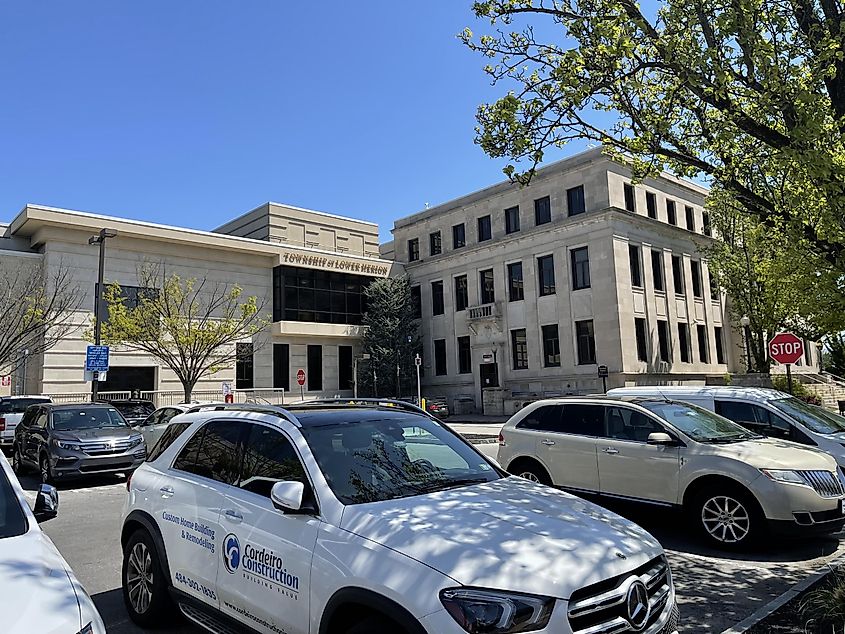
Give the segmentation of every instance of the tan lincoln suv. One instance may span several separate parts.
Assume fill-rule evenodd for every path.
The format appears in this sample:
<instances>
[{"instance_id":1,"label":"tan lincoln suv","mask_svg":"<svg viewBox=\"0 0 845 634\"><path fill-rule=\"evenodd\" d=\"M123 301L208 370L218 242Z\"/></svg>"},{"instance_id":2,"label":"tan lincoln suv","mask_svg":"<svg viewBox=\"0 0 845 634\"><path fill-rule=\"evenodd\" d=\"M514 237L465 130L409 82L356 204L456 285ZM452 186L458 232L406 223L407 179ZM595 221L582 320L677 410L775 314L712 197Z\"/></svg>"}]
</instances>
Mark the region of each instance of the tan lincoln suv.
<instances>
[{"instance_id":1,"label":"tan lincoln suv","mask_svg":"<svg viewBox=\"0 0 845 634\"><path fill-rule=\"evenodd\" d=\"M719 547L734 548L748 545L764 532L836 532L844 525L843 502L845 491L834 459L823 452L793 442L761 437L710 411L686 403L650 398L571 397L538 401L517 412L504 426L499 439L498 461L507 470L528 479L583 494L592 494L681 508L687 512L704 538Z\"/></svg>"}]
</instances>

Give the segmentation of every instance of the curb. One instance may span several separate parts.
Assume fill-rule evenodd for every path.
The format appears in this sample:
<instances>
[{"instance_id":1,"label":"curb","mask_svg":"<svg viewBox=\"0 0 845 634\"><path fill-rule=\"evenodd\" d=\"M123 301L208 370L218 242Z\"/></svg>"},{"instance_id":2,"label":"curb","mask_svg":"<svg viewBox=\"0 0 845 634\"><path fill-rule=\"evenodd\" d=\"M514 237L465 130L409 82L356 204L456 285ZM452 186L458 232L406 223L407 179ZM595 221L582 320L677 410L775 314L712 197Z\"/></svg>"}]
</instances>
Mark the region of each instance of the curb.
<instances>
[{"instance_id":1,"label":"curb","mask_svg":"<svg viewBox=\"0 0 845 634\"><path fill-rule=\"evenodd\" d=\"M828 574L834 569L845 563L845 554L841 554L819 568L813 573L787 590L782 594L761 607L744 620L728 629L724 630L721 634L743 634L787 603L801 594Z\"/></svg>"}]
</instances>

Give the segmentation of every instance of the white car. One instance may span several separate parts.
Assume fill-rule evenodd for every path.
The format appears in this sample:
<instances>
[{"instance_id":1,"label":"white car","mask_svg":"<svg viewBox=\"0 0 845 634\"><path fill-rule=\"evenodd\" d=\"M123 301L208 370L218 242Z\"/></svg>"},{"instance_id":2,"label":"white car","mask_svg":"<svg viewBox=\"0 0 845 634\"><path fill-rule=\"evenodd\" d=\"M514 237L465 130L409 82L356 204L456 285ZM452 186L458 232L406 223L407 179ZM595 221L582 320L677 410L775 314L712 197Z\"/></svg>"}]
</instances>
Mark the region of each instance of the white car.
<instances>
[{"instance_id":1,"label":"white car","mask_svg":"<svg viewBox=\"0 0 845 634\"><path fill-rule=\"evenodd\" d=\"M198 405L194 403L192 404L177 404L158 408L145 419L141 422L132 426L135 430L140 432L144 438L145 443L148 451L152 450L174 417Z\"/></svg>"},{"instance_id":2,"label":"white car","mask_svg":"<svg viewBox=\"0 0 845 634\"><path fill-rule=\"evenodd\" d=\"M36 395L32 396L22 395L18 396L0 397L0 448L7 450L11 450L13 443L15 434L15 430L22 418L26 410L30 405L39 404L52 403L51 397Z\"/></svg>"},{"instance_id":3,"label":"white car","mask_svg":"<svg viewBox=\"0 0 845 634\"><path fill-rule=\"evenodd\" d=\"M767 530L800 534L836 532L845 524L843 509L845 489L834 458L821 451L783 440L765 438L703 408L682 402L655 398L569 397L539 401L519 411L504 425L500 437L498 462L510 472L541 483L552 484L580 493L619 498L685 509L704 538L719 547L746 547Z\"/></svg>"},{"instance_id":4,"label":"white car","mask_svg":"<svg viewBox=\"0 0 845 634\"><path fill-rule=\"evenodd\" d=\"M507 475L441 423L412 404L361 400L317 401L288 408L232 405L207 407L173 420L148 460L131 478L122 528L124 600L132 620L145 627L164 623L173 600L184 615L206 630L296 634L438 634L539 632L560 634L610 632L676 633L678 614L671 574L660 544L643 529L595 505L549 487Z\"/></svg>"},{"instance_id":5,"label":"white car","mask_svg":"<svg viewBox=\"0 0 845 634\"><path fill-rule=\"evenodd\" d=\"M105 634L106 630L93 602L52 542L41 529L38 522L56 517L58 507L58 494L52 486L42 484L36 499L34 511L30 509L19 483L5 457L0 454L0 609L3 615L3 633L11 634Z\"/></svg>"}]
</instances>

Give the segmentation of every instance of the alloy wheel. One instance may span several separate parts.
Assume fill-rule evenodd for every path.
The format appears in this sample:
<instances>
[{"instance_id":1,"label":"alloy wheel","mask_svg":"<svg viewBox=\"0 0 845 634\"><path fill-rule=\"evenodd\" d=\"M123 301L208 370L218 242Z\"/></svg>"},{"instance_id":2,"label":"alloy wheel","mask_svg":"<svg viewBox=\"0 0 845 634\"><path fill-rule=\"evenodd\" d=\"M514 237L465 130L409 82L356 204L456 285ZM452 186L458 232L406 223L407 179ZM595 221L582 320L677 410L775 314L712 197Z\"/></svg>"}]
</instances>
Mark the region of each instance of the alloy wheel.
<instances>
[{"instance_id":1,"label":"alloy wheel","mask_svg":"<svg viewBox=\"0 0 845 634\"><path fill-rule=\"evenodd\" d=\"M20 449L16 446L13 451L12 460L12 466L13 470L16 474L20 474L22 466L22 462L20 454Z\"/></svg>"},{"instance_id":2,"label":"alloy wheel","mask_svg":"<svg viewBox=\"0 0 845 634\"><path fill-rule=\"evenodd\" d=\"M703 504L701 512L701 520L709 535L714 539L723 543L737 543L746 538L751 529L751 518L748 509L738 500L729 496L714 496Z\"/></svg>"},{"instance_id":3,"label":"alloy wheel","mask_svg":"<svg viewBox=\"0 0 845 634\"><path fill-rule=\"evenodd\" d=\"M126 582L129 599L134 610L139 614L145 614L150 606L152 599L153 579L151 554L144 543L138 542L133 547L129 557Z\"/></svg>"},{"instance_id":4,"label":"alloy wheel","mask_svg":"<svg viewBox=\"0 0 845 634\"><path fill-rule=\"evenodd\" d=\"M49 462L46 457L42 457L40 463L40 468L41 482L46 484L51 482L51 476Z\"/></svg>"},{"instance_id":5,"label":"alloy wheel","mask_svg":"<svg viewBox=\"0 0 845 634\"><path fill-rule=\"evenodd\" d=\"M521 473L520 472L519 477L520 477L535 483L541 483L540 478L536 474L531 471L525 471Z\"/></svg>"}]
</instances>

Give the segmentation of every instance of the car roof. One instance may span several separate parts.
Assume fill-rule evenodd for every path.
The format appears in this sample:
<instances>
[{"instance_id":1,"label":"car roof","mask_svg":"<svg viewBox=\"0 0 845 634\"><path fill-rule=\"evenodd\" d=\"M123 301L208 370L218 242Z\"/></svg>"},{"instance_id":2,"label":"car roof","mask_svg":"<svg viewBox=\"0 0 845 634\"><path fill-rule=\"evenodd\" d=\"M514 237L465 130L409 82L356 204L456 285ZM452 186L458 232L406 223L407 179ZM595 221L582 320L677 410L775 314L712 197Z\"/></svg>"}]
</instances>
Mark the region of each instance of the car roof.
<instances>
[{"instance_id":1,"label":"car roof","mask_svg":"<svg viewBox=\"0 0 845 634\"><path fill-rule=\"evenodd\" d=\"M634 395L665 396L678 398L682 396L703 396L729 398L746 398L756 400L776 400L788 398L788 394L771 388L736 386L637 386L635 387L617 388L610 391L616 395Z\"/></svg>"},{"instance_id":2,"label":"car roof","mask_svg":"<svg viewBox=\"0 0 845 634\"><path fill-rule=\"evenodd\" d=\"M152 404L152 401L148 399L115 399L113 400L103 401L104 404Z\"/></svg>"},{"instance_id":3,"label":"car roof","mask_svg":"<svg viewBox=\"0 0 845 634\"><path fill-rule=\"evenodd\" d=\"M48 401L52 400L49 396L45 395L11 395L9 396L4 396L0 397L0 401L14 400L33 399L45 399Z\"/></svg>"},{"instance_id":4,"label":"car roof","mask_svg":"<svg viewBox=\"0 0 845 634\"><path fill-rule=\"evenodd\" d=\"M115 409L110 403L96 403L88 402L86 403L60 404L54 403L46 403L39 405L52 410L68 410L86 408L84 409L98 408Z\"/></svg>"},{"instance_id":5,"label":"car roof","mask_svg":"<svg viewBox=\"0 0 845 634\"><path fill-rule=\"evenodd\" d=\"M393 410L387 408L353 409L332 408L328 409L320 408L314 408L303 411L295 411L296 417L303 427L313 427L326 426L349 423L407 420L409 416L420 416L429 420L428 416L397 409Z\"/></svg>"}]
</instances>

